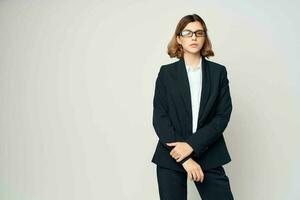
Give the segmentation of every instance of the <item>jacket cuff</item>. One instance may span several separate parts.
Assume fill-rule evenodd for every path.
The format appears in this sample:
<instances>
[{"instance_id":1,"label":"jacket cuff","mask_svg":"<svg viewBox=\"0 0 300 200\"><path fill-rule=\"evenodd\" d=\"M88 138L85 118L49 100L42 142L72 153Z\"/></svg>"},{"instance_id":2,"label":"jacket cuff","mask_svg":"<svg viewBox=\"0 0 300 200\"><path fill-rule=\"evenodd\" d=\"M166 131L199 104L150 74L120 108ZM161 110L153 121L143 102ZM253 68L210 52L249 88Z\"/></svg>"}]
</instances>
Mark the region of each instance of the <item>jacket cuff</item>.
<instances>
[{"instance_id":1,"label":"jacket cuff","mask_svg":"<svg viewBox=\"0 0 300 200\"><path fill-rule=\"evenodd\" d=\"M191 138L190 138L185 142L187 143L192 147L194 151L193 152L195 156L200 157L201 154L208 149L207 145L206 147L201 147L200 144L199 144L194 140Z\"/></svg>"},{"instance_id":2,"label":"jacket cuff","mask_svg":"<svg viewBox=\"0 0 300 200\"><path fill-rule=\"evenodd\" d=\"M182 160L179 162L182 164L186 161L193 156L192 153L186 157Z\"/></svg>"}]
</instances>

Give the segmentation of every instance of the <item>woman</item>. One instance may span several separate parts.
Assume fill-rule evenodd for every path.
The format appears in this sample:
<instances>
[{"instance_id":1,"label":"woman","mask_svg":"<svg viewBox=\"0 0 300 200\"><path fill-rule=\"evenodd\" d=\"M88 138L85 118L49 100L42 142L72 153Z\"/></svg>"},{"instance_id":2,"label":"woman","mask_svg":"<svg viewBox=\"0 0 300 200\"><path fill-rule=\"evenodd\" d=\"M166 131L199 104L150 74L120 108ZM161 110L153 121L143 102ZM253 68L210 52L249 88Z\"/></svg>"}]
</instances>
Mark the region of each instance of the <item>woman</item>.
<instances>
[{"instance_id":1,"label":"woman","mask_svg":"<svg viewBox=\"0 0 300 200\"><path fill-rule=\"evenodd\" d=\"M231 159L224 140L223 133L229 121L232 110L232 105L226 67L220 64L208 60L204 57L214 56L211 43L207 33L207 28L202 18L195 14L185 16L180 20L177 26L173 37L168 46L168 53L170 57L177 57L179 60L175 62L161 66L156 80L153 104L153 126L159 139L152 160L156 165L159 194L161 200L183 200L187 199L187 177L194 182L202 200L232 200L233 196L230 186L229 179L222 165L229 163Z\"/></svg>"}]
</instances>

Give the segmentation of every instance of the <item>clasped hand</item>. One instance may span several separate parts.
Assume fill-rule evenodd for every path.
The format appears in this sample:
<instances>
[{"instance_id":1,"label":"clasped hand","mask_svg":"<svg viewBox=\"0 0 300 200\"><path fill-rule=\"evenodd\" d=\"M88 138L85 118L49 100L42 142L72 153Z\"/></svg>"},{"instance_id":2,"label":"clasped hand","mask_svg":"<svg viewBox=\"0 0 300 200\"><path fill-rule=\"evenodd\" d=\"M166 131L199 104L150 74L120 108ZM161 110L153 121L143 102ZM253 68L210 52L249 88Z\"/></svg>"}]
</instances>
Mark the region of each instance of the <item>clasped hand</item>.
<instances>
[{"instance_id":1,"label":"clasped hand","mask_svg":"<svg viewBox=\"0 0 300 200\"><path fill-rule=\"evenodd\" d=\"M169 146L176 146L171 150L170 155L178 162L179 162L192 153L193 149L188 143L184 142L175 142L171 143L165 143ZM191 158L186 161L183 164L184 169L187 171L188 177L191 180L203 182L204 178L204 174L202 169L200 165L192 159Z\"/></svg>"},{"instance_id":2,"label":"clasped hand","mask_svg":"<svg viewBox=\"0 0 300 200\"><path fill-rule=\"evenodd\" d=\"M172 143L165 143L169 146L176 146L171 150L170 155L178 162L179 162L189 155L193 152L193 149L188 143L184 142L174 142Z\"/></svg>"}]
</instances>

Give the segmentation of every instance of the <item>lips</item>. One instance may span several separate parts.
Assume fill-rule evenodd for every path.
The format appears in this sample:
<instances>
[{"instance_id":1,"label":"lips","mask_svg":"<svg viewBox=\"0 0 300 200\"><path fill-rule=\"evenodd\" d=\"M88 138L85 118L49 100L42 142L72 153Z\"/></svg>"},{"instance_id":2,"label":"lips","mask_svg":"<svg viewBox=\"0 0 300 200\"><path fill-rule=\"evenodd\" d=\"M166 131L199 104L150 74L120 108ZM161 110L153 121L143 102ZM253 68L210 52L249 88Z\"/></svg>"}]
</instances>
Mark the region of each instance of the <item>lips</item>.
<instances>
[{"instance_id":1,"label":"lips","mask_svg":"<svg viewBox=\"0 0 300 200\"><path fill-rule=\"evenodd\" d=\"M193 47L197 47L199 45L195 44L190 44L189 46Z\"/></svg>"}]
</instances>

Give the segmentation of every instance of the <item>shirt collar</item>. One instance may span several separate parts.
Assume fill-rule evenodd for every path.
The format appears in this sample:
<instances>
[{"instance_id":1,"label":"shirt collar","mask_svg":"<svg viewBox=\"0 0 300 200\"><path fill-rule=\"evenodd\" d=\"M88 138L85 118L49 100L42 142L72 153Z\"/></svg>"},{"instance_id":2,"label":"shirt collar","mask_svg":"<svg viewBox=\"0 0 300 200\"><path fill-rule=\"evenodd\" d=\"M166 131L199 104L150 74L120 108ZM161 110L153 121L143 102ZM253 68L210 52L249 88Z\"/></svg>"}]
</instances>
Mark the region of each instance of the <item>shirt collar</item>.
<instances>
[{"instance_id":1,"label":"shirt collar","mask_svg":"<svg viewBox=\"0 0 300 200\"><path fill-rule=\"evenodd\" d=\"M186 69L188 71L196 71L201 67L202 61L202 57L200 57L200 59L199 63L194 70L190 65L189 65L185 63Z\"/></svg>"}]
</instances>

